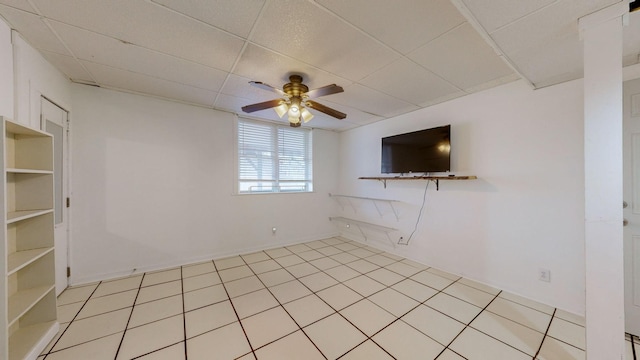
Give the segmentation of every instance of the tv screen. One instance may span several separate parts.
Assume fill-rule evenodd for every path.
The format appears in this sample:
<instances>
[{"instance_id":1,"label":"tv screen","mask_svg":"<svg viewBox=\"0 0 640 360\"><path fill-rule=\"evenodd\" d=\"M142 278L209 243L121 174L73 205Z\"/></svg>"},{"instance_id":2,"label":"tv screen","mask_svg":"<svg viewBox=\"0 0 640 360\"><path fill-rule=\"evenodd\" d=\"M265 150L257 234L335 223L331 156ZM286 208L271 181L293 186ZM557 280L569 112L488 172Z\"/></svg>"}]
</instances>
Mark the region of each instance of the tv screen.
<instances>
[{"instance_id":1,"label":"tv screen","mask_svg":"<svg viewBox=\"0 0 640 360\"><path fill-rule=\"evenodd\" d=\"M441 172L450 171L450 125L428 129L382 138L382 150L381 173L418 173Z\"/></svg>"}]
</instances>

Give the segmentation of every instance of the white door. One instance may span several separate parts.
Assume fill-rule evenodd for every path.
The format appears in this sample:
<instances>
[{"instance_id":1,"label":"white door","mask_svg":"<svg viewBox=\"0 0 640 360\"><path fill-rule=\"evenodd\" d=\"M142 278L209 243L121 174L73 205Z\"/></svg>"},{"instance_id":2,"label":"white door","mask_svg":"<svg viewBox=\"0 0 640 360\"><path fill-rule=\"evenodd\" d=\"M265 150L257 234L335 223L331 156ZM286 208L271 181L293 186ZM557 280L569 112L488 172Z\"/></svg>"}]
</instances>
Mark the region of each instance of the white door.
<instances>
[{"instance_id":1,"label":"white door","mask_svg":"<svg viewBox=\"0 0 640 360\"><path fill-rule=\"evenodd\" d=\"M68 144L67 140L68 132L68 113L63 109L43 97L41 97L41 126L42 130L53 135L54 149L54 212L55 226L54 230L55 252L55 262L56 294L59 295L68 285L68 240L69 228L68 205L67 201L68 195Z\"/></svg>"},{"instance_id":2,"label":"white door","mask_svg":"<svg viewBox=\"0 0 640 360\"><path fill-rule=\"evenodd\" d=\"M624 102L623 106L624 122L623 155L624 187L623 193L624 203L620 206L625 206L623 214L627 225L624 228L625 295L625 331L632 334L640 335L640 79L624 82Z\"/></svg>"}]
</instances>

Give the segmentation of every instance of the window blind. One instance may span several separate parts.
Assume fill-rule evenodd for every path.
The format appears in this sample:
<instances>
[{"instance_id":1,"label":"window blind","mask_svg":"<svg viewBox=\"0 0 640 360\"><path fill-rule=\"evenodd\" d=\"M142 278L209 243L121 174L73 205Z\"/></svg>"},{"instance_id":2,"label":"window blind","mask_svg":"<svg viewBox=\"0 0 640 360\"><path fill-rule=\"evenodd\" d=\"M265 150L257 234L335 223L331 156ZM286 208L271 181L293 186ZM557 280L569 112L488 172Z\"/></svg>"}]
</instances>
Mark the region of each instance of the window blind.
<instances>
[{"instance_id":1,"label":"window blind","mask_svg":"<svg viewBox=\"0 0 640 360\"><path fill-rule=\"evenodd\" d=\"M313 184L312 168L312 138L310 129L294 128L243 119L238 119L238 193L311 192Z\"/></svg>"}]
</instances>

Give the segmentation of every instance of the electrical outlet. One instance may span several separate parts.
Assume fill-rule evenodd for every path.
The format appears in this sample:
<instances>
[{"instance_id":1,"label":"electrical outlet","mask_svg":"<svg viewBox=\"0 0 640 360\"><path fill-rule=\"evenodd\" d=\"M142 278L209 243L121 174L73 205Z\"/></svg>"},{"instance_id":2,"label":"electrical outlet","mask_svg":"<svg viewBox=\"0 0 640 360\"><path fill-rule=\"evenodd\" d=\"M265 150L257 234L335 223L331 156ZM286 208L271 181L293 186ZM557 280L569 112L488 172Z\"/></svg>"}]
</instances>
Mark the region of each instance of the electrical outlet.
<instances>
[{"instance_id":1,"label":"electrical outlet","mask_svg":"<svg viewBox=\"0 0 640 360\"><path fill-rule=\"evenodd\" d=\"M550 270L548 269L539 268L539 279L540 281L549 282L551 281L551 277Z\"/></svg>"}]
</instances>

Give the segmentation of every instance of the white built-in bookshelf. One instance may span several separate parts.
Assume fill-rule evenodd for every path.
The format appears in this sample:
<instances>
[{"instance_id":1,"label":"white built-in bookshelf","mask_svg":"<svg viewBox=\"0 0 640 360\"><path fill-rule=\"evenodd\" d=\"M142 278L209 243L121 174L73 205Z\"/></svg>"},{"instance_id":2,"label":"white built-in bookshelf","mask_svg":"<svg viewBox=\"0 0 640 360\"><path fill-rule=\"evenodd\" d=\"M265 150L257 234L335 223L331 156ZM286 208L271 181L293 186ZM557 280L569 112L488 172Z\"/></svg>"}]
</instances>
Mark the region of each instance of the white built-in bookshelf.
<instances>
[{"instance_id":1,"label":"white built-in bookshelf","mask_svg":"<svg viewBox=\"0 0 640 360\"><path fill-rule=\"evenodd\" d=\"M29 128L0 117L5 136L2 145L3 155L0 159L5 172L2 210L5 223L0 250L4 266L0 280L0 359L18 360L27 359L35 359L57 332L55 283L53 195L53 141L51 136L43 132Z\"/></svg>"}]
</instances>

